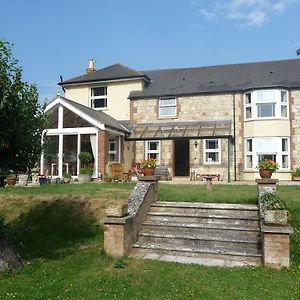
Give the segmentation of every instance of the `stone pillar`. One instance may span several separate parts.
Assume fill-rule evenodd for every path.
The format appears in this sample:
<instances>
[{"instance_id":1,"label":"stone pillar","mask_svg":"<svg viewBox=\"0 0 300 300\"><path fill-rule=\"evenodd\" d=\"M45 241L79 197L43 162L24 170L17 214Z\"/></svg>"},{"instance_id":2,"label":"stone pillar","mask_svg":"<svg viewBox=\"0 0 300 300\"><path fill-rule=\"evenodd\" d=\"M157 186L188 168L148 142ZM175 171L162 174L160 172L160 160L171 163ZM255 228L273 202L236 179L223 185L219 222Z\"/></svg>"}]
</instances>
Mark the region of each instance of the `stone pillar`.
<instances>
[{"instance_id":1,"label":"stone pillar","mask_svg":"<svg viewBox=\"0 0 300 300\"><path fill-rule=\"evenodd\" d=\"M268 225L263 225L261 229L263 237L263 260L264 266L273 267L271 268L290 267L290 248L289 235L293 231L291 226L287 225L286 226L276 225L272 226Z\"/></svg>"},{"instance_id":2,"label":"stone pillar","mask_svg":"<svg viewBox=\"0 0 300 300\"><path fill-rule=\"evenodd\" d=\"M291 225L266 225L264 221L264 211L263 204L261 200L262 195L266 193L277 193L277 185L279 181L275 179L257 179L256 182L258 185L258 201L260 217L260 224L262 244L262 250L263 262L264 266L273 267L271 268L290 267L290 245L289 236L293 231Z\"/></svg>"}]
</instances>

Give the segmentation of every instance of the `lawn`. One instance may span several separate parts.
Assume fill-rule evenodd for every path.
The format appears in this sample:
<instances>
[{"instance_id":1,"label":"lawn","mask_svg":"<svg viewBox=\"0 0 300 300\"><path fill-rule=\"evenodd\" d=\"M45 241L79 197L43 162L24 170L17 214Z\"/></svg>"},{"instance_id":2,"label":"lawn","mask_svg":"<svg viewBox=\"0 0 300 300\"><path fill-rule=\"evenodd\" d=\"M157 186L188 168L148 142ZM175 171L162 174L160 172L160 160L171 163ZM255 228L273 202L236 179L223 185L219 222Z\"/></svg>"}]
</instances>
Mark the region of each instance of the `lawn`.
<instances>
[{"instance_id":1,"label":"lawn","mask_svg":"<svg viewBox=\"0 0 300 300\"><path fill-rule=\"evenodd\" d=\"M88 184L84 185L54 185L37 188L0 189L0 214L5 216L9 233L25 261L25 267L14 272L8 272L0 275L0 299L174 299L300 299L300 263L299 238L294 238L292 252L293 266L290 270L284 269L279 271L266 268L241 268L231 269L150 261L142 261L125 258L120 260L109 257L103 252L103 229L101 220L106 206L116 201L125 201L132 190L133 184ZM256 203L256 186L247 186L215 185L212 193L206 192L205 186L191 185L160 185L160 196L162 200L246 203ZM300 225L300 187L286 186L279 189L281 197L287 200L289 208L293 215L292 223L299 231Z\"/></svg>"}]
</instances>

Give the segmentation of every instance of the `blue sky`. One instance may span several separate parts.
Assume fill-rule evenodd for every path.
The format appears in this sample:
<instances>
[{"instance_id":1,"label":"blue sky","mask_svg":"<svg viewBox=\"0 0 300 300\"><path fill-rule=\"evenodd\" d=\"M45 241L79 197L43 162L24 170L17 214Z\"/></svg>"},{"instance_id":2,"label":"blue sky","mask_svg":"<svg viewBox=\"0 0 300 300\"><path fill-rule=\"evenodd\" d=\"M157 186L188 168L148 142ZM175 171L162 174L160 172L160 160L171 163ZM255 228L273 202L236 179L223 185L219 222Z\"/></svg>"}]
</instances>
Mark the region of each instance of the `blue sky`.
<instances>
[{"instance_id":1,"label":"blue sky","mask_svg":"<svg viewBox=\"0 0 300 300\"><path fill-rule=\"evenodd\" d=\"M14 56L23 68L23 79L38 86L41 102L46 98L53 99L58 89L57 83L60 75L67 79L84 73L89 58L95 58L97 69L119 62L138 70L188 67L296 58L295 52L300 46L300 0L150 0L47 0L1 0L0 37L14 44Z\"/></svg>"}]
</instances>

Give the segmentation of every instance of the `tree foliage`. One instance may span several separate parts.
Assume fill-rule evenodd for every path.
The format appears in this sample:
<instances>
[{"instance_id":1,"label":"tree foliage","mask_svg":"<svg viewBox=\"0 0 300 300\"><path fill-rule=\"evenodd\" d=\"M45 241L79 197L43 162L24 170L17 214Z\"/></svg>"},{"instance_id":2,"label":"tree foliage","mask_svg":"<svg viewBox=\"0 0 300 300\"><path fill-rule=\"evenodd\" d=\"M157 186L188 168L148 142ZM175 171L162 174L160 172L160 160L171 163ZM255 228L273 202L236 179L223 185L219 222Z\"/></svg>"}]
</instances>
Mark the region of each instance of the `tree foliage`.
<instances>
[{"instance_id":1,"label":"tree foliage","mask_svg":"<svg viewBox=\"0 0 300 300\"><path fill-rule=\"evenodd\" d=\"M23 172L29 172L38 160L42 150L41 142L42 132L46 123L46 117L43 112L43 107L39 106L37 88L35 85L22 81L22 68L18 65L18 61L12 57L12 45L6 41L0 39L0 170L11 170L16 173Z\"/></svg>"}]
</instances>

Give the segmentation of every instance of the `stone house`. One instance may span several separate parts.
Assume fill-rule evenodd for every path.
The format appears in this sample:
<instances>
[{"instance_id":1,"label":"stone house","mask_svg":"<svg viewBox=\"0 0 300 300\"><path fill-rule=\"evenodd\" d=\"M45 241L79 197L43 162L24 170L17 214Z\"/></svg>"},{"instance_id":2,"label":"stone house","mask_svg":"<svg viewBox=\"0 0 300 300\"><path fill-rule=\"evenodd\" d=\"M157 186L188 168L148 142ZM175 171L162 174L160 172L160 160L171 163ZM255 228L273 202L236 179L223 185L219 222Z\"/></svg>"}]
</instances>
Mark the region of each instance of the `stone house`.
<instances>
[{"instance_id":1,"label":"stone house","mask_svg":"<svg viewBox=\"0 0 300 300\"><path fill-rule=\"evenodd\" d=\"M216 174L222 180L252 180L258 177L257 164L261 159L272 159L279 163L280 168L272 177L284 180L291 180L291 171L300 165L300 59L190 68L137 71L120 64L116 64L96 71L95 61L91 59L85 74L59 83L65 91L65 97L58 96L48 104L46 111L51 115L49 128L44 132L46 148L41 160L41 171L50 175L61 177L64 172L68 171L77 176L79 169L78 152L85 150L93 154L94 178L109 173L110 165L116 162L124 164L126 171L133 165L151 157L156 158L158 164L167 166L172 176L190 176L190 174Z\"/></svg>"}]
</instances>

